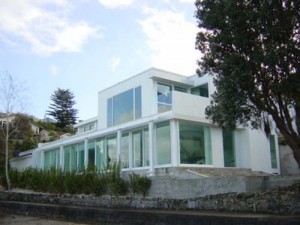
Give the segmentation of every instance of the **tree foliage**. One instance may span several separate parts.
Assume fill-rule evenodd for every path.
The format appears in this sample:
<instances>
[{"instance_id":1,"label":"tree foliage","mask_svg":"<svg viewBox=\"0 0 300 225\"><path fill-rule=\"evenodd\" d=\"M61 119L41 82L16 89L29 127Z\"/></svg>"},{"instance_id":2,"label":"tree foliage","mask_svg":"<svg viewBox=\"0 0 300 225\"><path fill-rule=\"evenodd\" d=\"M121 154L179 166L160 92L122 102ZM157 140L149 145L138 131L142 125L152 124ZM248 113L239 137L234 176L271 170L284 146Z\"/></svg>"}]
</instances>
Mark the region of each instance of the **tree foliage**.
<instances>
[{"instance_id":1,"label":"tree foliage","mask_svg":"<svg viewBox=\"0 0 300 225\"><path fill-rule=\"evenodd\" d=\"M51 100L54 102L49 106L49 110L47 111L48 115L53 116L57 121L57 126L63 128L65 128L76 123L77 117L76 117L78 110L73 108L75 104L74 95L69 89L62 89L58 88L51 96Z\"/></svg>"},{"instance_id":2,"label":"tree foliage","mask_svg":"<svg viewBox=\"0 0 300 225\"><path fill-rule=\"evenodd\" d=\"M204 55L199 63L198 75L208 72L213 73L217 91L213 96L212 104L206 109L207 116L215 123L224 127L233 128L237 125L251 125L255 128L264 127L267 134L270 130L270 117L275 122L277 127L293 151L296 160L300 167L300 76L299 72L300 62L300 1L282 0L257 1L243 0L198 0L195 4L197 9L196 14L200 30L197 36L196 47Z\"/></svg>"}]
</instances>

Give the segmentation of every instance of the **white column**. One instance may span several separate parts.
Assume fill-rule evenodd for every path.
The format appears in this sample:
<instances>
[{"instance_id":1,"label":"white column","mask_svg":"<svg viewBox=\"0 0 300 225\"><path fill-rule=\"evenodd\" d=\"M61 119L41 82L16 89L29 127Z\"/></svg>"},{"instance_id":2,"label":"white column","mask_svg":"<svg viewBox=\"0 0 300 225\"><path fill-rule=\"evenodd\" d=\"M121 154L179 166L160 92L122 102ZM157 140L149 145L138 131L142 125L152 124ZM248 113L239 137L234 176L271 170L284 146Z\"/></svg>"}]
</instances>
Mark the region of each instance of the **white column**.
<instances>
[{"instance_id":1,"label":"white column","mask_svg":"<svg viewBox=\"0 0 300 225\"><path fill-rule=\"evenodd\" d=\"M171 165L174 166L179 166L179 149L180 151L178 144L179 146L179 142L178 137L179 137L178 132L178 121L176 120L172 120L170 121L170 125L171 149Z\"/></svg>"},{"instance_id":2,"label":"white column","mask_svg":"<svg viewBox=\"0 0 300 225\"><path fill-rule=\"evenodd\" d=\"M84 165L86 169L88 165L88 140L87 137L84 141Z\"/></svg>"},{"instance_id":3,"label":"white column","mask_svg":"<svg viewBox=\"0 0 300 225\"><path fill-rule=\"evenodd\" d=\"M154 140L153 136L154 128L153 121L151 121L148 123L149 137L149 172L151 176L154 172L154 161L155 163L154 155L155 157L154 151L154 147L152 146L154 146L153 142Z\"/></svg>"},{"instance_id":4,"label":"white column","mask_svg":"<svg viewBox=\"0 0 300 225\"><path fill-rule=\"evenodd\" d=\"M63 145L60 145L60 152L59 150L60 158L60 163L59 163L61 170L64 170L64 156Z\"/></svg>"},{"instance_id":5,"label":"white column","mask_svg":"<svg viewBox=\"0 0 300 225\"><path fill-rule=\"evenodd\" d=\"M44 167L44 151L41 151L41 168L43 171Z\"/></svg>"},{"instance_id":6,"label":"white column","mask_svg":"<svg viewBox=\"0 0 300 225\"><path fill-rule=\"evenodd\" d=\"M132 142L132 132L129 132L129 154L128 152L129 156L129 169L132 169L133 168L132 155L133 155L132 150L133 145Z\"/></svg>"},{"instance_id":7,"label":"white column","mask_svg":"<svg viewBox=\"0 0 300 225\"><path fill-rule=\"evenodd\" d=\"M121 140L122 134L121 130L118 130L117 133L117 162L121 161L120 160L121 145Z\"/></svg>"}]
</instances>

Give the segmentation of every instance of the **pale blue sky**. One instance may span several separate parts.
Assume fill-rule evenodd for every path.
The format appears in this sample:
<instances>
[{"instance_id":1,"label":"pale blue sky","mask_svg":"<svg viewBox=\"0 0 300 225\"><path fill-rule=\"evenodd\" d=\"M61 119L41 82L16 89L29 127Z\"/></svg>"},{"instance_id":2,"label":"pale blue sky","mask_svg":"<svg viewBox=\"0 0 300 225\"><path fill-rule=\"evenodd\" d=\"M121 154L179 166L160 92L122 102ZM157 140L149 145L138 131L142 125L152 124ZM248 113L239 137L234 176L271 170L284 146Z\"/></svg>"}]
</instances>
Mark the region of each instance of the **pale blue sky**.
<instances>
[{"instance_id":1,"label":"pale blue sky","mask_svg":"<svg viewBox=\"0 0 300 225\"><path fill-rule=\"evenodd\" d=\"M25 112L39 118L43 118L51 102L49 97L58 88L69 89L74 93L79 119L84 120L97 115L97 93L105 88L152 67L156 67L185 75L193 75L197 67L196 62L200 55L195 49L195 38L197 30L196 21L194 14L195 9L194 0L0 0L0 73L9 72L17 81L22 82L25 89L24 94Z\"/></svg>"}]
</instances>

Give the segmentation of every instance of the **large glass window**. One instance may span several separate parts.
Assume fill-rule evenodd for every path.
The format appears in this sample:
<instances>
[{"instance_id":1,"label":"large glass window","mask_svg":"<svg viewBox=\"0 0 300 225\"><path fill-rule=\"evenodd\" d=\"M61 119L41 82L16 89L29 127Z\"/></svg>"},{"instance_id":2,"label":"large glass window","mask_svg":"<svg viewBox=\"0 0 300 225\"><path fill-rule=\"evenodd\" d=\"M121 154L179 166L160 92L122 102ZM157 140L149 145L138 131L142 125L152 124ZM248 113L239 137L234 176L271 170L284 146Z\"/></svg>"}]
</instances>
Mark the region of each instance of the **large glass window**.
<instances>
[{"instance_id":1,"label":"large glass window","mask_svg":"<svg viewBox=\"0 0 300 225\"><path fill-rule=\"evenodd\" d=\"M179 125L180 133L180 162L183 164L212 164L211 147L210 127L199 124L190 122L180 121Z\"/></svg>"},{"instance_id":2,"label":"large glass window","mask_svg":"<svg viewBox=\"0 0 300 225\"><path fill-rule=\"evenodd\" d=\"M277 169L277 161L276 150L276 146L275 135L270 135L269 139L270 145L271 161L271 165L273 169Z\"/></svg>"},{"instance_id":3,"label":"large glass window","mask_svg":"<svg viewBox=\"0 0 300 225\"><path fill-rule=\"evenodd\" d=\"M59 168L60 157L60 153L59 149L54 149L56 150L50 150L45 152L44 155L44 169L57 168L55 169Z\"/></svg>"},{"instance_id":4,"label":"large glass window","mask_svg":"<svg viewBox=\"0 0 300 225\"><path fill-rule=\"evenodd\" d=\"M88 164L91 165L95 165L95 155L96 141L94 140L89 140L88 145Z\"/></svg>"},{"instance_id":5,"label":"large glass window","mask_svg":"<svg viewBox=\"0 0 300 225\"><path fill-rule=\"evenodd\" d=\"M64 147L64 171L70 171L70 147Z\"/></svg>"},{"instance_id":6,"label":"large glass window","mask_svg":"<svg viewBox=\"0 0 300 225\"><path fill-rule=\"evenodd\" d=\"M133 132L132 136L133 142L132 140L133 146L133 167L142 167L149 166L149 137L148 139L149 133L147 128L145 129L144 129L136 131Z\"/></svg>"},{"instance_id":7,"label":"large glass window","mask_svg":"<svg viewBox=\"0 0 300 225\"><path fill-rule=\"evenodd\" d=\"M96 166L98 170L103 170L105 168L107 160L106 162L106 160L105 149L106 143L105 139L104 139L100 138L102 139L97 139L96 142Z\"/></svg>"},{"instance_id":8,"label":"large glass window","mask_svg":"<svg viewBox=\"0 0 300 225\"><path fill-rule=\"evenodd\" d=\"M156 165L172 164L171 163L171 147L170 126L169 122L167 122L165 123L157 124L156 127Z\"/></svg>"},{"instance_id":9,"label":"large glass window","mask_svg":"<svg viewBox=\"0 0 300 225\"><path fill-rule=\"evenodd\" d=\"M117 139L115 135L113 136L111 136L107 138L107 162L108 164L113 162L117 162Z\"/></svg>"},{"instance_id":10,"label":"large glass window","mask_svg":"<svg viewBox=\"0 0 300 225\"><path fill-rule=\"evenodd\" d=\"M127 133L123 133L125 134L122 134L121 142L120 157L121 164L122 168L129 168L129 134Z\"/></svg>"},{"instance_id":11,"label":"large glass window","mask_svg":"<svg viewBox=\"0 0 300 225\"><path fill-rule=\"evenodd\" d=\"M191 89L191 93L195 95L198 95L204 97L209 97L209 92L208 85L207 83L202 85L201 85L197 87Z\"/></svg>"},{"instance_id":12,"label":"large glass window","mask_svg":"<svg viewBox=\"0 0 300 225\"><path fill-rule=\"evenodd\" d=\"M222 134L223 138L223 142L224 160L224 166L227 167L234 167L236 166L235 153L234 136L234 132L230 130L227 130L223 129Z\"/></svg>"},{"instance_id":13,"label":"large glass window","mask_svg":"<svg viewBox=\"0 0 300 225\"><path fill-rule=\"evenodd\" d=\"M136 87L138 88L131 89L129 90L119 94L107 100L107 125L110 126L119 124L141 118L142 111L141 107L141 87Z\"/></svg>"},{"instance_id":14,"label":"large glass window","mask_svg":"<svg viewBox=\"0 0 300 225\"><path fill-rule=\"evenodd\" d=\"M64 170L67 171L72 171L76 170L76 171L85 169L84 168L84 147L83 143L79 143L77 144L66 146L64 146Z\"/></svg>"},{"instance_id":15,"label":"large glass window","mask_svg":"<svg viewBox=\"0 0 300 225\"><path fill-rule=\"evenodd\" d=\"M165 112L171 110L172 106L172 86L158 83L157 88L157 94L158 108L158 112L160 113Z\"/></svg>"}]
</instances>

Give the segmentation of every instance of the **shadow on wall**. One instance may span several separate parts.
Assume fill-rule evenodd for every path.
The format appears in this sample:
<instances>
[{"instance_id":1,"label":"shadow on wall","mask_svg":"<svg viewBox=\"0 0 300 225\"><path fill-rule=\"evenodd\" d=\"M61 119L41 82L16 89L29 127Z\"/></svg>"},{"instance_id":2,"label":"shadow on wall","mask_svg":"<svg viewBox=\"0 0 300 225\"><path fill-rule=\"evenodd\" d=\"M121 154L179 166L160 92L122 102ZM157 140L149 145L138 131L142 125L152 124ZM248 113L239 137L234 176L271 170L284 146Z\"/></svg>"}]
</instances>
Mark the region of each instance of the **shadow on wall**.
<instances>
[{"instance_id":1,"label":"shadow on wall","mask_svg":"<svg viewBox=\"0 0 300 225\"><path fill-rule=\"evenodd\" d=\"M293 153L290 147L288 146L279 145L280 151L280 157L281 163L282 175L296 174L300 174L300 170L296 161L294 158Z\"/></svg>"}]
</instances>

